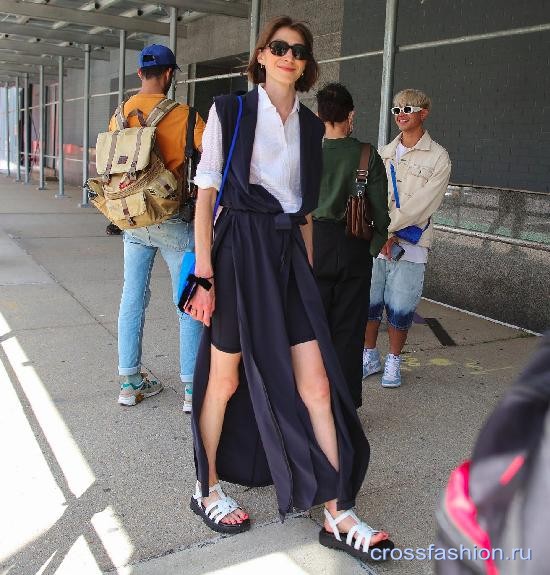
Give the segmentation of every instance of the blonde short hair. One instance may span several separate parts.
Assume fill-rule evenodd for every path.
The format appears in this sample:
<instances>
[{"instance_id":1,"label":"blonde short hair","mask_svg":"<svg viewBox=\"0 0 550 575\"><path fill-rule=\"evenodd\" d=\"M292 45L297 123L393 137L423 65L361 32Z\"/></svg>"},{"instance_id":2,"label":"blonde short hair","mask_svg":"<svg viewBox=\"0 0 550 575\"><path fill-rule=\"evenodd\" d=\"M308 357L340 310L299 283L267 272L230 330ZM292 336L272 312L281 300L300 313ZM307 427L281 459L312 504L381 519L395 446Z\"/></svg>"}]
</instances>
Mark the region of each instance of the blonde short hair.
<instances>
[{"instance_id":1,"label":"blonde short hair","mask_svg":"<svg viewBox=\"0 0 550 575\"><path fill-rule=\"evenodd\" d=\"M419 90L415 89L405 89L395 94L393 101L394 106L402 106L406 105L417 106L429 110L431 109L431 101L429 97L423 92Z\"/></svg>"}]
</instances>

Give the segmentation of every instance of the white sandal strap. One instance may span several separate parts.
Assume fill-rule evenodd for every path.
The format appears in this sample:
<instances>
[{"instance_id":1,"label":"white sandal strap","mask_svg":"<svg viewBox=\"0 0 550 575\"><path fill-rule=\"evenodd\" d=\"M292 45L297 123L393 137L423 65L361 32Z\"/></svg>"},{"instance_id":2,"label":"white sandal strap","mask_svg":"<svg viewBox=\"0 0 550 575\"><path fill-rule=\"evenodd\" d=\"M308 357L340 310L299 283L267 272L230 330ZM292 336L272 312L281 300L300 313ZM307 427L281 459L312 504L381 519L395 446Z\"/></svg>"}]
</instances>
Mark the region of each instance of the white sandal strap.
<instances>
[{"instance_id":1,"label":"white sandal strap","mask_svg":"<svg viewBox=\"0 0 550 575\"><path fill-rule=\"evenodd\" d=\"M324 510L325 516L330 526L335 537L339 541L341 541L340 533L337 525L342 521L348 517L352 517L354 519L359 523L359 520L351 509L343 512L335 518L331 515L329 511L325 508Z\"/></svg>"},{"instance_id":2,"label":"white sandal strap","mask_svg":"<svg viewBox=\"0 0 550 575\"><path fill-rule=\"evenodd\" d=\"M231 497L227 497L216 501L209 505L205 510L206 515L217 523L222 519L231 513L239 508L238 504Z\"/></svg>"},{"instance_id":3,"label":"white sandal strap","mask_svg":"<svg viewBox=\"0 0 550 575\"><path fill-rule=\"evenodd\" d=\"M204 509L205 514L216 523L234 511L240 508L236 501L225 494L220 484L216 483L215 485L209 487L209 494L216 492L220 498L220 499L213 502ZM195 493L193 497L202 507L202 492L200 483L197 480Z\"/></svg>"},{"instance_id":4,"label":"white sandal strap","mask_svg":"<svg viewBox=\"0 0 550 575\"><path fill-rule=\"evenodd\" d=\"M221 498L225 498L225 494L220 486L219 482L209 488L209 495L215 491ZM199 481L197 481L196 484L195 494L193 495L194 499L201 503L202 501L202 492L201 485Z\"/></svg>"},{"instance_id":5,"label":"white sandal strap","mask_svg":"<svg viewBox=\"0 0 550 575\"><path fill-rule=\"evenodd\" d=\"M193 496L193 497L200 505L202 498L202 494L201 485L199 481L197 481L196 484L195 492Z\"/></svg>"},{"instance_id":6,"label":"white sandal strap","mask_svg":"<svg viewBox=\"0 0 550 575\"><path fill-rule=\"evenodd\" d=\"M209 488L209 494L211 494L214 492L216 492L221 498L225 497L225 493L224 493L220 484L218 483L217 483L210 487Z\"/></svg>"},{"instance_id":7,"label":"white sandal strap","mask_svg":"<svg viewBox=\"0 0 550 575\"><path fill-rule=\"evenodd\" d=\"M380 531L371 528L367 523L361 522L356 525L349 531L346 539L346 543L351 546L352 544L357 551L362 546L363 552L367 552L369 548L372 536Z\"/></svg>"},{"instance_id":8,"label":"white sandal strap","mask_svg":"<svg viewBox=\"0 0 550 575\"><path fill-rule=\"evenodd\" d=\"M326 507L324 510L326 518L332 530L334 536L338 541L342 541L337 525L342 521L348 517L350 517L356 521L356 524L347 532L346 543L347 545L352 546L357 550L362 546L363 551L367 553L371 539L374 534L379 533L379 531L372 528L364 522L361 522L356 515L351 509L343 512L334 519Z\"/></svg>"}]
</instances>

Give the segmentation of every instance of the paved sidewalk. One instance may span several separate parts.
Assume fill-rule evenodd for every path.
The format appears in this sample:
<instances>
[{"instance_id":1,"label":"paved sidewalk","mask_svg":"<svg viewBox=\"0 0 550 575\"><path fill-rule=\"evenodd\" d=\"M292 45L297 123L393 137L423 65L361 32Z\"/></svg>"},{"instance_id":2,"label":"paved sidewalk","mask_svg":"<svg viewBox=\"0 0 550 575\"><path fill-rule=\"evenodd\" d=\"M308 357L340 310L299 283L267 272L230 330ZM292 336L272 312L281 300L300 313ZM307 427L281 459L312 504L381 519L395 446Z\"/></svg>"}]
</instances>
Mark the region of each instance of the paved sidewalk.
<instances>
[{"instance_id":1,"label":"paved sidewalk","mask_svg":"<svg viewBox=\"0 0 550 575\"><path fill-rule=\"evenodd\" d=\"M95 575L106 572L141 575L282 573L339 575L361 573L421 575L433 572L431 563L402 561L366 566L344 554L324 549L315 542L322 517L320 509L289 518L282 526L278 521L273 488L255 489L229 485L227 490L248 508L254 522L250 533L232 537L215 536L187 507L194 483L190 419L182 413L182 392L178 377L177 319L171 301L169 276L161 257L155 264L144 341L144 367L165 384L165 391L132 409L118 406L116 323L122 280L122 238L104 235L106 220L92 208L79 208L80 190L67 189L68 199L54 199L55 188L37 192L36 183L23 186L0 174L0 432L2 436L0 487L0 575L54 574ZM482 422L525 364L538 339L523 332L423 300L418 314L436 320L457 345L443 346L428 324L414 324L404 360L404 386L395 390L381 389L377 375L367 379L360 415L372 446L371 467L358 498L358 513L372 525L387 528L398 547L426 547L434 541L434 507L451 468L467 457Z\"/></svg>"}]
</instances>

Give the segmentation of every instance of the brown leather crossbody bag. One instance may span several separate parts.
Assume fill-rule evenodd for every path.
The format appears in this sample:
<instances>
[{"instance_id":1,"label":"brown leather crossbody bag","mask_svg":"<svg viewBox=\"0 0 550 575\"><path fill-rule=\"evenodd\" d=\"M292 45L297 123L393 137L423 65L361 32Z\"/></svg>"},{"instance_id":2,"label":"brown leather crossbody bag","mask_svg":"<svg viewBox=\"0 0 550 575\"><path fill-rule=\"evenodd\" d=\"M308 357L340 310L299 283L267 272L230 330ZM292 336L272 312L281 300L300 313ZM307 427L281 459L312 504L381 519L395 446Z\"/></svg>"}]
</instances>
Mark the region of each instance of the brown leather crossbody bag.
<instances>
[{"instance_id":1,"label":"brown leather crossbody bag","mask_svg":"<svg viewBox=\"0 0 550 575\"><path fill-rule=\"evenodd\" d=\"M355 193L349 196L346 208L346 235L369 241L373 235L373 226L372 209L367 195L368 169L371 152L371 144L363 144L362 146L359 167L356 172L356 177L355 182L356 188Z\"/></svg>"}]
</instances>

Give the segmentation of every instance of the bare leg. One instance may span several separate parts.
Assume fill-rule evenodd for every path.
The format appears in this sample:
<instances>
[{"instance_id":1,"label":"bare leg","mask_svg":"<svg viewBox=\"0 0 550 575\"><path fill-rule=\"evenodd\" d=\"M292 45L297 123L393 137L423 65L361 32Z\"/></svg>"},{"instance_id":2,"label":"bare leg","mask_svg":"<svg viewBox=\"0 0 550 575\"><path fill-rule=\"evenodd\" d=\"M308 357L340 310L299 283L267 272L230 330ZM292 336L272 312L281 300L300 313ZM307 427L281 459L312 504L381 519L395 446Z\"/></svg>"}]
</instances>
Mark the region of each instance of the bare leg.
<instances>
[{"instance_id":1,"label":"bare leg","mask_svg":"<svg viewBox=\"0 0 550 575\"><path fill-rule=\"evenodd\" d=\"M223 352L211 345L211 359L209 380L199 420L199 425L202 439L209 465L209 486L215 485L218 481L216 469L216 456L224 419L227 403L236 390L239 382L238 369L241 357L240 353L232 354ZM239 509L222 519L223 523L236 524L249 516ZM203 504L207 506L219 498L218 494L214 492L211 496L203 498Z\"/></svg>"},{"instance_id":2,"label":"bare leg","mask_svg":"<svg viewBox=\"0 0 550 575\"><path fill-rule=\"evenodd\" d=\"M379 328L381 322L376 320L368 320L365 335L364 347L370 349L374 349L376 346Z\"/></svg>"},{"instance_id":3,"label":"bare leg","mask_svg":"<svg viewBox=\"0 0 550 575\"><path fill-rule=\"evenodd\" d=\"M400 355L406 342L408 331L406 330L399 330L389 325L388 326L389 342L390 352L394 355Z\"/></svg>"},{"instance_id":4,"label":"bare leg","mask_svg":"<svg viewBox=\"0 0 550 575\"><path fill-rule=\"evenodd\" d=\"M308 411L316 439L321 449L333 467L338 471L339 467L338 447L335 427L330 398L330 386L317 341L311 341L291 347L292 362L298 391ZM347 518L338 525L342 532L347 532L356 522L351 518ZM336 509L337 500L335 499L324 504L328 511L335 517L339 514ZM371 543L375 544L384 539L388 539L388 534L383 531L373 536ZM331 531L330 526L325 521L325 529Z\"/></svg>"},{"instance_id":5,"label":"bare leg","mask_svg":"<svg viewBox=\"0 0 550 575\"><path fill-rule=\"evenodd\" d=\"M298 391L308 411L315 436L320 447L333 467L338 471L339 467L338 450L335 426L332 413L330 398L330 389L324 366L317 341L311 341L291 347L292 362Z\"/></svg>"}]
</instances>

